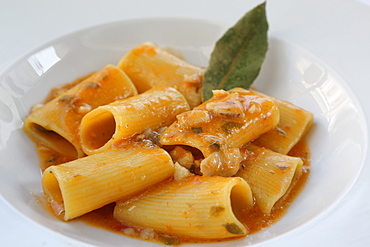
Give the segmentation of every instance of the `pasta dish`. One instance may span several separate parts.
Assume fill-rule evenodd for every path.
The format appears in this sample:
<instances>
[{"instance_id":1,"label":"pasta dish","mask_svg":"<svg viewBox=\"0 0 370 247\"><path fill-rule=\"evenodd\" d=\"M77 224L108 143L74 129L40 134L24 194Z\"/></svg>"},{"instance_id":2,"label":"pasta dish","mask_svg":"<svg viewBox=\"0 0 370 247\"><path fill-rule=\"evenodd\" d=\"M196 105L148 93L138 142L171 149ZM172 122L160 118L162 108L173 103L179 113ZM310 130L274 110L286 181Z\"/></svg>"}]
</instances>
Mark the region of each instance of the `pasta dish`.
<instances>
[{"instance_id":1,"label":"pasta dish","mask_svg":"<svg viewBox=\"0 0 370 247\"><path fill-rule=\"evenodd\" d=\"M205 69L191 64L148 41L136 47L122 57L118 65L107 65L99 71L71 83L55 88L43 103L35 106L25 120L24 131L36 143L43 169L42 183L45 195L54 214L62 220L90 219L103 208L111 217L108 229L129 235L167 243L199 242L217 241L242 237L260 230L276 221L281 216L302 187L309 174L309 154L303 138L313 122L313 115L306 110L253 89L234 88L230 90L213 90L213 97L201 103L200 89Z\"/></svg>"}]
</instances>

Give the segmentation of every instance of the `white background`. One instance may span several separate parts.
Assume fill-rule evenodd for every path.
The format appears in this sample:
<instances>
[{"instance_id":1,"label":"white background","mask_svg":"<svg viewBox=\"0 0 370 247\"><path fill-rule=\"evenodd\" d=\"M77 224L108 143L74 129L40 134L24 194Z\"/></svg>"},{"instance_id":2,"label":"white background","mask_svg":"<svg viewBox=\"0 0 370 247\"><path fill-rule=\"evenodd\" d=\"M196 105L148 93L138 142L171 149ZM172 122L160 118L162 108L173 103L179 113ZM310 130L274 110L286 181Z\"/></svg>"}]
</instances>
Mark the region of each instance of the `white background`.
<instances>
[{"instance_id":1,"label":"white background","mask_svg":"<svg viewBox=\"0 0 370 247\"><path fill-rule=\"evenodd\" d=\"M67 0L60 1L52 0L35 0L31 1L19 0L12 0L8 1L0 0L0 71L5 68L23 54L33 48L53 39L68 33L98 24L119 20L135 18L165 16L169 17L180 16L223 21L229 23L233 23L245 13L245 1L195 0L182 1L166 0L157 1L143 0L106 0L102 1L94 0L89 1ZM299 232L290 239L278 242L279 245L294 246L370 246L370 199L370 189L367 183L363 178L364 182L358 183L352 191L351 199L347 198L343 201L340 207L336 208L334 213L327 215L320 226L307 232ZM88 246L56 234L41 227L26 219L0 199L0 246ZM353 4L362 4L370 16L370 0L339 0L343 2L353 2ZM332 5L336 1L329 1ZM369 102L363 99L362 103ZM365 226L359 229L358 225ZM271 246L264 244L260 246ZM368 66L370 70L370 62Z\"/></svg>"}]
</instances>

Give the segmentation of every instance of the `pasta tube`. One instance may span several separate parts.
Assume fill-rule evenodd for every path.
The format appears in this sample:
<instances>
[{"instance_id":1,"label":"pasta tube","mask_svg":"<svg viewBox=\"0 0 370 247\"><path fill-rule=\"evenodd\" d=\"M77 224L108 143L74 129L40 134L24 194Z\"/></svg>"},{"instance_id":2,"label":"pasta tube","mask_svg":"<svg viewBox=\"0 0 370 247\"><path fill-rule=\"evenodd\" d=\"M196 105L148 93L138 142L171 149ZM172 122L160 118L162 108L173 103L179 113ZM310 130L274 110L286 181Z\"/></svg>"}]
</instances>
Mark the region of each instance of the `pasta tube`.
<instances>
[{"instance_id":1,"label":"pasta tube","mask_svg":"<svg viewBox=\"0 0 370 247\"><path fill-rule=\"evenodd\" d=\"M66 163L55 166L51 166L44 171L42 179L42 185L45 194L56 215L62 216L64 220L69 220L121 199L127 199L137 193L173 175L175 170L171 157L163 149L135 146L128 146L125 148L114 150L111 149L101 153L85 157Z\"/></svg>"},{"instance_id":2,"label":"pasta tube","mask_svg":"<svg viewBox=\"0 0 370 247\"><path fill-rule=\"evenodd\" d=\"M274 152L265 148L252 145L248 145L247 148L250 152L243 161L242 167L236 175L246 180L250 186L254 197L255 197L257 205L259 206L263 213L270 214L271 210L274 205L288 190L293 181L299 177L302 173L302 167L303 163L302 159Z\"/></svg>"},{"instance_id":3,"label":"pasta tube","mask_svg":"<svg viewBox=\"0 0 370 247\"><path fill-rule=\"evenodd\" d=\"M254 144L256 145L265 147L279 153L287 154L291 149L305 134L312 125L313 121L313 114L303 109L288 102L278 99L274 97L263 94L255 90L251 91L262 96L270 98L276 104L279 109L280 113L280 120L277 126L268 132L262 135L255 140Z\"/></svg>"},{"instance_id":4,"label":"pasta tube","mask_svg":"<svg viewBox=\"0 0 370 247\"><path fill-rule=\"evenodd\" d=\"M99 107L85 115L81 121L80 130L80 137L83 151L89 155L103 151L109 148L115 142L123 138L131 137L132 135L140 133L149 128L155 130L161 127L169 125L176 120L176 115L189 110L189 106L182 94L172 87L157 87L136 96L111 103L111 104Z\"/></svg>"},{"instance_id":5,"label":"pasta tube","mask_svg":"<svg viewBox=\"0 0 370 247\"><path fill-rule=\"evenodd\" d=\"M126 98L137 94L137 90L124 72L115 66L108 64L105 68L89 77L69 90L61 94L41 107L33 111L26 118L24 124L24 132L36 143L40 143L68 156L77 158L84 156L80 143L78 132L79 125L82 118L86 113L101 105L107 104L116 100Z\"/></svg>"},{"instance_id":6,"label":"pasta tube","mask_svg":"<svg viewBox=\"0 0 370 247\"><path fill-rule=\"evenodd\" d=\"M213 239L219 239L242 236L247 234L248 230L243 223L241 215L253 206L253 199L249 186L243 179L235 177L201 176L192 176L179 180L172 180L166 183L161 184L153 190L127 201L122 201L117 203L114 211L114 216L119 222L144 228L151 228L166 234L176 235L190 238Z\"/></svg>"},{"instance_id":7,"label":"pasta tube","mask_svg":"<svg viewBox=\"0 0 370 247\"><path fill-rule=\"evenodd\" d=\"M125 71L131 79L140 93L155 87L162 86L170 86L175 88L183 94L187 100L191 108L201 103L201 90L202 82L205 69L191 64L175 56L154 44L150 42L146 42L134 48L121 59L118 64L118 67Z\"/></svg>"},{"instance_id":8,"label":"pasta tube","mask_svg":"<svg viewBox=\"0 0 370 247\"><path fill-rule=\"evenodd\" d=\"M183 145L192 147L197 149L202 153L205 158L200 165L200 170L202 174L209 175L232 176L239 170L241 158L239 148L264 133L272 129L279 122L279 113L278 109L272 101L266 98L257 95L247 90L238 88L230 92L219 90L214 91L214 96L209 100L196 107L191 111L179 115L176 121L161 134L160 143L163 145Z\"/></svg>"}]
</instances>

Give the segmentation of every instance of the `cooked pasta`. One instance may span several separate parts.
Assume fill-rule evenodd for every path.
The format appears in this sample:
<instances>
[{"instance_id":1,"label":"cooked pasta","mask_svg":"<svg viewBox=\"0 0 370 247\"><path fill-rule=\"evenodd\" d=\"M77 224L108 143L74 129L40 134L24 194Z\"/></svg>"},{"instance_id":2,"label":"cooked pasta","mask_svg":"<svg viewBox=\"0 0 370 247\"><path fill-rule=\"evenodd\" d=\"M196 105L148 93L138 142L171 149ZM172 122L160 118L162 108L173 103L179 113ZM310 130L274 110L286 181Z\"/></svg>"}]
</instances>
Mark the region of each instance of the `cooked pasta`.
<instances>
[{"instance_id":1,"label":"cooked pasta","mask_svg":"<svg viewBox=\"0 0 370 247\"><path fill-rule=\"evenodd\" d=\"M26 117L24 124L24 131L34 142L39 143L58 151L63 154L76 158L85 156L80 144L78 132L81 119L87 113L98 106L107 104L117 100L129 97L137 94L137 90L124 72L115 66L108 65L100 71L95 73L67 91L59 95L49 102L33 111L30 115Z\"/></svg>"},{"instance_id":2,"label":"cooked pasta","mask_svg":"<svg viewBox=\"0 0 370 247\"><path fill-rule=\"evenodd\" d=\"M212 98L202 103L200 97L204 68L192 65L148 41L134 48L122 57L117 66L110 65L76 83L69 84L49 94L43 106L31 112L25 120L24 132L38 145L45 148L39 149L39 153L58 154L65 163L51 165L43 171L42 186L50 207L59 218L66 221L92 214L106 207L113 207L105 217L125 229L136 231L153 230L158 235L197 241L213 241L241 237L252 233L249 226L257 222L271 222L266 217L275 216L277 206L287 208L295 194L294 189L307 170L302 168L305 161L302 157L294 157L289 152L305 136L313 121L312 114L292 104L264 94L253 89L214 90Z\"/></svg>"},{"instance_id":3,"label":"cooked pasta","mask_svg":"<svg viewBox=\"0 0 370 247\"><path fill-rule=\"evenodd\" d=\"M306 133L311 126L313 122L313 114L293 104L262 93L252 89L251 91L257 94L270 99L275 103L279 110L280 114L280 120L277 126L268 132L262 135L254 141L254 144L257 145L268 148L272 150L283 154L287 154L291 149Z\"/></svg>"},{"instance_id":4,"label":"cooked pasta","mask_svg":"<svg viewBox=\"0 0 370 247\"><path fill-rule=\"evenodd\" d=\"M183 145L190 146L199 150L203 155L205 159L200 163L200 170L202 174L209 175L232 176L239 170L241 158L239 148L270 130L278 124L279 118L279 113L278 109L272 101L246 90L240 89L235 89L231 92L227 92L222 90L214 91L214 96L209 100L196 107L192 110L178 115L177 120L167 129L161 135L160 143L163 145Z\"/></svg>"},{"instance_id":5,"label":"cooked pasta","mask_svg":"<svg viewBox=\"0 0 370 247\"><path fill-rule=\"evenodd\" d=\"M270 214L272 208L277 201L286 193L294 178L295 180L301 174L303 162L300 158L274 152L268 149L259 147L253 145L249 145L245 148L250 152L245 160L242 161L242 167L236 175L246 180L250 186L257 204L265 214Z\"/></svg>"},{"instance_id":6,"label":"cooked pasta","mask_svg":"<svg viewBox=\"0 0 370 247\"><path fill-rule=\"evenodd\" d=\"M42 179L42 183L43 189L56 215L62 215L64 220L69 220L121 199L126 199L135 194L173 175L175 171L174 166L170 157L163 149L152 147L130 145L124 148L114 149L110 149L100 153L82 158L63 164L56 166L51 166L44 171Z\"/></svg>"},{"instance_id":7,"label":"cooked pasta","mask_svg":"<svg viewBox=\"0 0 370 247\"><path fill-rule=\"evenodd\" d=\"M253 206L253 196L247 183L241 179L236 177L202 176L191 176L181 180L174 180L164 183L142 195L127 201L118 202L114 211L114 217L120 221L132 225L145 228L151 228L167 234L195 238L216 239L247 235L248 230L242 222L242 215Z\"/></svg>"},{"instance_id":8,"label":"cooked pasta","mask_svg":"<svg viewBox=\"0 0 370 247\"><path fill-rule=\"evenodd\" d=\"M81 121L80 130L80 136L82 148L85 153L89 155L103 151L109 148L115 142L124 138L128 138L135 134L139 134L149 128L155 130L161 127L168 126L176 119L176 115L189 110L189 106L183 95L173 88L164 86L151 89L143 93L136 96L114 102L110 104L99 107L85 115Z\"/></svg>"},{"instance_id":9,"label":"cooked pasta","mask_svg":"<svg viewBox=\"0 0 370 247\"><path fill-rule=\"evenodd\" d=\"M151 42L146 42L134 48L124 56L122 58L118 63L118 67L125 71L131 79L140 93L152 88L160 86L170 86L175 88L181 92L188 101L191 108L201 103L201 84L204 72L204 68L193 65L175 56Z\"/></svg>"}]
</instances>

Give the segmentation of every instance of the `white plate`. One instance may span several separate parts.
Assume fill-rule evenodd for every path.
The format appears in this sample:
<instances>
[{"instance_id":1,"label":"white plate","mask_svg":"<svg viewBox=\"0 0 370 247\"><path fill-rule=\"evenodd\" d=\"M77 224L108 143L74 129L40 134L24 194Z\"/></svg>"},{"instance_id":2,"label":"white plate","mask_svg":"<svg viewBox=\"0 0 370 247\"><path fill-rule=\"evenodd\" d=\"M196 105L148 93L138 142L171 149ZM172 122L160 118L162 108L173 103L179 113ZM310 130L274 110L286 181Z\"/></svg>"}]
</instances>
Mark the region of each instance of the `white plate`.
<instances>
[{"instance_id":1,"label":"white plate","mask_svg":"<svg viewBox=\"0 0 370 247\"><path fill-rule=\"evenodd\" d=\"M40 178L39 161L33 145L22 131L22 121L28 113L30 107L44 98L50 88L59 84L69 82L76 78L97 70L109 63L115 64L128 50L145 41L153 41L163 47L170 47L181 53L189 62L203 66L207 66L207 60L215 42L224 32L227 26L219 23L190 19L158 18L117 22L94 27L64 36L42 46L25 55L3 72L0 78L0 161L0 194L3 200L25 217L48 229L85 243L101 246L132 246L144 245L142 241L129 238L85 225L77 221L66 223L59 221L50 215L36 200L42 193ZM281 220L271 227L261 232L236 241L215 244L211 246L240 246L264 242L292 234L297 230L317 222L335 207L353 185L360 173L366 156L368 136L363 134L368 132L363 111L347 84L330 66L302 48L271 34L269 51L260 75L254 86L268 94L290 101L314 113L315 117L315 124L308 137L312 153L312 173L306 187ZM144 246L157 246L146 242Z\"/></svg>"}]
</instances>

